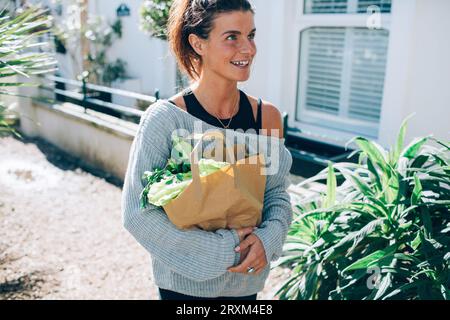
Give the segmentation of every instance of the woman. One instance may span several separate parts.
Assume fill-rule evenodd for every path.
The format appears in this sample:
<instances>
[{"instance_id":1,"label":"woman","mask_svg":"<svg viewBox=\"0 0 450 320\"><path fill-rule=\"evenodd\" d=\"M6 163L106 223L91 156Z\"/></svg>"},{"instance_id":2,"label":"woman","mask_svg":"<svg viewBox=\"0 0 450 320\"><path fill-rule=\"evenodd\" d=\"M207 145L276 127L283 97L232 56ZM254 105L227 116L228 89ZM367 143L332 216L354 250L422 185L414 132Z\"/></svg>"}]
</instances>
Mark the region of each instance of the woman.
<instances>
[{"instance_id":1,"label":"woman","mask_svg":"<svg viewBox=\"0 0 450 320\"><path fill-rule=\"evenodd\" d=\"M282 165L281 174L267 181L264 206L271 209L264 212L263 223L258 229L248 228L210 232L195 230L182 233L172 228L162 215L153 214L152 218L161 221L136 221L143 217L132 212L129 195L138 192L138 185L132 186L133 177L137 180L136 170L139 154L155 154L154 150L144 149L150 142L140 142L145 135L149 140L166 128L162 126L157 130L158 122L150 120L142 120L133 148L125 181L123 201L125 226L152 255L155 278L161 299L189 300L210 299L256 300L258 291L262 290L270 269L269 262L278 259L285 238L292 214L289 198L286 192L286 176L293 161L289 153ZM171 7L168 28L169 42L180 67L192 80L190 87L168 101L183 111L213 126L228 129L256 130L260 134L267 134L279 138L283 137L281 114L276 107L247 95L237 88L237 83L249 79L250 69L256 54L254 16L254 11L247 0L176 0ZM170 247L170 240L162 241L161 236L168 238L178 237L177 243ZM183 251L180 246L188 244L191 252ZM156 240L161 246L167 245L167 252L155 245ZM153 128L152 133L144 134L148 126ZM145 224L150 229L142 230L137 226ZM153 117L167 117L167 115L157 115L155 109ZM162 226L158 229L152 226L158 223ZM182 266L181 254L186 262ZM230 248L236 256L230 256ZM179 113L174 119L183 115ZM154 124L145 126L150 122Z\"/></svg>"}]
</instances>

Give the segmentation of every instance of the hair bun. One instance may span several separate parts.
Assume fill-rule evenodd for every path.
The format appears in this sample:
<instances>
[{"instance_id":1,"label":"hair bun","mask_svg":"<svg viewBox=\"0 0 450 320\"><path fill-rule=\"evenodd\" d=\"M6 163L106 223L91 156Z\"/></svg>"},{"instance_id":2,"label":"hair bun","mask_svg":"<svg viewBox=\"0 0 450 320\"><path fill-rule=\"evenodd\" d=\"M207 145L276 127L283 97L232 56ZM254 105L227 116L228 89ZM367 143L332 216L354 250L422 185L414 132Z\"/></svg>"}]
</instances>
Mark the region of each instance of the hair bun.
<instances>
[{"instance_id":1,"label":"hair bun","mask_svg":"<svg viewBox=\"0 0 450 320\"><path fill-rule=\"evenodd\" d=\"M197 6L202 8L206 10L208 7L210 3L210 1L208 0L191 0L191 3L192 7L193 7Z\"/></svg>"},{"instance_id":2,"label":"hair bun","mask_svg":"<svg viewBox=\"0 0 450 320\"><path fill-rule=\"evenodd\" d=\"M201 5L205 10L209 5L209 0L200 0Z\"/></svg>"}]
</instances>

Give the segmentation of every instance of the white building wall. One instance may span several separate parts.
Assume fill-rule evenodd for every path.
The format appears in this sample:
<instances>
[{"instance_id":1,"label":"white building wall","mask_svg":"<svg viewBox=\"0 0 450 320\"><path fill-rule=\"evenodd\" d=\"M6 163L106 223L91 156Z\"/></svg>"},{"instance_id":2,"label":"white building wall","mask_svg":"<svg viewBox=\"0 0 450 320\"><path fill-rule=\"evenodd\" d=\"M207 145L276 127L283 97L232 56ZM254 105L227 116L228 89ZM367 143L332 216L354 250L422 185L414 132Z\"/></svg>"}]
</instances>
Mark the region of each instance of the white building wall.
<instances>
[{"instance_id":1,"label":"white building wall","mask_svg":"<svg viewBox=\"0 0 450 320\"><path fill-rule=\"evenodd\" d=\"M391 78L387 80L386 94L380 133L380 141L384 144L392 144L397 133L401 121L408 116L415 113L408 126L407 137L408 142L415 137L433 134L440 139L449 140L450 126L450 23L448 16L450 12L450 0L416 0L414 5L409 5L414 11L409 14L405 12L403 18L409 21L403 25L404 32L397 35L400 47L396 50L391 50L390 58L396 61L396 65L391 65L392 70ZM402 5L400 0L393 3Z\"/></svg>"},{"instance_id":2,"label":"white building wall","mask_svg":"<svg viewBox=\"0 0 450 320\"><path fill-rule=\"evenodd\" d=\"M159 89L162 97L172 95L175 88L175 65L172 58L170 57L167 43L158 39L149 37L139 29L139 9L142 1L136 0L90 0L90 13L105 16L111 24L116 18L116 9L124 2L130 9L130 16L124 17L119 17L122 21L122 38L115 41L107 53L111 61L120 58L127 62L127 70L130 76L140 80L141 92L147 94L154 95L155 89Z\"/></svg>"}]
</instances>

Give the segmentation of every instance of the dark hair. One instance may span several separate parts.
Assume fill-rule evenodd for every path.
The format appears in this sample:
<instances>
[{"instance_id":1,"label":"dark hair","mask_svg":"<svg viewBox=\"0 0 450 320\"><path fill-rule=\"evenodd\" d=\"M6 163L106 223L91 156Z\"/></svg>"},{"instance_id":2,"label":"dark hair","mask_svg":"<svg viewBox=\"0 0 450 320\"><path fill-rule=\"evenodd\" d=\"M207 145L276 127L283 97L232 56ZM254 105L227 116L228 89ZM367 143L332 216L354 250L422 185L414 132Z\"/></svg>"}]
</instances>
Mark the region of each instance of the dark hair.
<instances>
[{"instance_id":1,"label":"dark hair","mask_svg":"<svg viewBox=\"0 0 450 320\"><path fill-rule=\"evenodd\" d=\"M209 38L209 35L213 28L213 23L218 14L227 12L238 11L249 11L254 14L255 12L248 0L175 0L170 9L167 29L168 41L180 68L184 72L192 79L199 78L198 68L202 66L201 56L197 54L190 44L188 39L190 34L194 34L205 40Z\"/></svg>"}]
</instances>

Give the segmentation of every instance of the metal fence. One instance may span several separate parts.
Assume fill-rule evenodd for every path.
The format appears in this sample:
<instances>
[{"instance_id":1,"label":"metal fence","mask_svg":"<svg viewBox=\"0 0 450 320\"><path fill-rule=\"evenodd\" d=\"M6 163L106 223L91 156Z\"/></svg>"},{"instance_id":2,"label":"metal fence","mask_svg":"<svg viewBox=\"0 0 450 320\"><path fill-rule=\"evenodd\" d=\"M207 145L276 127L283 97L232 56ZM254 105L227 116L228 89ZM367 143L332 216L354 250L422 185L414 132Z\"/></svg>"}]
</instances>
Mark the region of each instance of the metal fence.
<instances>
[{"instance_id":1,"label":"metal fence","mask_svg":"<svg viewBox=\"0 0 450 320\"><path fill-rule=\"evenodd\" d=\"M74 80L56 76L47 75L42 77L42 83L39 88L43 91L43 96L48 99L52 99L56 102L70 102L82 106L85 110L90 109L123 119L137 123L147 107L159 100L159 91L155 89L155 95L151 96L124 90L97 85L89 83L84 79L82 81ZM125 105L114 102L114 97L120 97L128 99L131 103Z\"/></svg>"}]
</instances>

